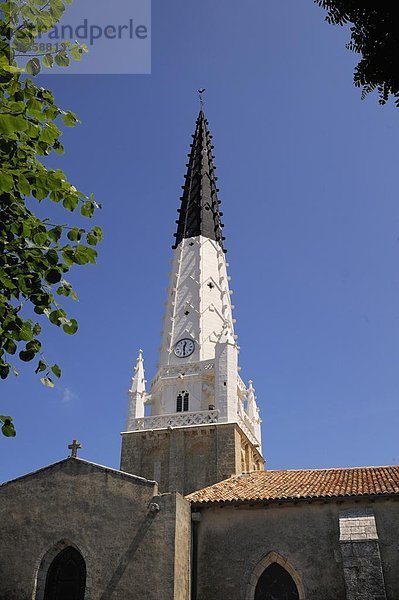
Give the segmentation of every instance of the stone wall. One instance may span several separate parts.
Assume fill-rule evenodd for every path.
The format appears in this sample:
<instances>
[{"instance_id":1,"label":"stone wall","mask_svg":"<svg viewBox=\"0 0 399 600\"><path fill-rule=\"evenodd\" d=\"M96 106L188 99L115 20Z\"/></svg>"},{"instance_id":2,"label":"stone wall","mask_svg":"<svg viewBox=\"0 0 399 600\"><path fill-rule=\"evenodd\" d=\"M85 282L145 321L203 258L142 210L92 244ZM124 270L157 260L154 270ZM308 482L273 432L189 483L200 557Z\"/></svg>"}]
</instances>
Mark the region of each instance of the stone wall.
<instances>
[{"instance_id":1,"label":"stone wall","mask_svg":"<svg viewBox=\"0 0 399 600\"><path fill-rule=\"evenodd\" d=\"M2 525L0 529L0 600L42 600L47 570L52 560L63 547L73 544L81 553L87 566L87 588L85 600L126 600L140 598L151 600L185 600L188 596L188 570L184 571L181 565L189 563L189 505L183 498L173 494L159 495L155 483L76 459L68 459L50 467L0 486L0 515Z\"/></svg>"},{"instance_id":2,"label":"stone wall","mask_svg":"<svg viewBox=\"0 0 399 600\"><path fill-rule=\"evenodd\" d=\"M184 495L242 472L243 460L241 451L245 444L246 465L252 470L255 463L259 468L263 468L263 458L242 432L236 423L216 425L129 432L122 434L121 470L158 481L160 492L176 491Z\"/></svg>"},{"instance_id":3,"label":"stone wall","mask_svg":"<svg viewBox=\"0 0 399 600\"><path fill-rule=\"evenodd\" d=\"M339 512L340 536L340 543L344 574L347 600L386 600L385 586L379 544L379 540L373 508L369 507L363 508L353 508Z\"/></svg>"},{"instance_id":4,"label":"stone wall","mask_svg":"<svg viewBox=\"0 0 399 600\"><path fill-rule=\"evenodd\" d=\"M341 503L330 501L324 503L318 501L247 506L202 508L198 532L198 566L197 597L191 600L211 600L228 598L236 600L253 600L257 580L269 562L278 562L284 566L295 580L302 600L351 600L355 598L365 600L384 598L394 600L399 599L399 501L382 499L374 502L363 500L356 503L352 501ZM374 552L369 556L365 575L363 554L367 554L367 544L378 544L375 539L357 543L357 563L350 564L358 569L351 572L358 590L358 596L350 595L345 571L348 567L348 558L340 540L340 512L349 509L370 508L374 513L381 563ZM370 569L370 561L374 569ZM367 586L362 585L367 580Z\"/></svg>"}]
</instances>

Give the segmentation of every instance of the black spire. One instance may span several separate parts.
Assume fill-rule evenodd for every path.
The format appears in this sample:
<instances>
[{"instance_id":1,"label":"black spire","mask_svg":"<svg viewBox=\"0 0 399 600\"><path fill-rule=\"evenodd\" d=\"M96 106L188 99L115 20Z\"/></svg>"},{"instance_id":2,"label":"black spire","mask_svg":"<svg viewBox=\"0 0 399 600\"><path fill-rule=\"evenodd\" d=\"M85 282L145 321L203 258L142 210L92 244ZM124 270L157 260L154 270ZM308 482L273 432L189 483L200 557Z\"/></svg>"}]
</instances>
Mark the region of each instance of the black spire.
<instances>
[{"instance_id":1,"label":"black spire","mask_svg":"<svg viewBox=\"0 0 399 600\"><path fill-rule=\"evenodd\" d=\"M222 214L219 209L220 202L217 196L218 189L216 183L215 168L213 162L214 157L212 153L213 146L211 142L212 138L208 130L208 123L201 108L196 124L196 128L191 146L183 190L183 194L181 198L181 207L178 211L179 215L175 246L177 247L183 239L201 235L217 241L223 249L222 223L221 218Z\"/></svg>"}]
</instances>

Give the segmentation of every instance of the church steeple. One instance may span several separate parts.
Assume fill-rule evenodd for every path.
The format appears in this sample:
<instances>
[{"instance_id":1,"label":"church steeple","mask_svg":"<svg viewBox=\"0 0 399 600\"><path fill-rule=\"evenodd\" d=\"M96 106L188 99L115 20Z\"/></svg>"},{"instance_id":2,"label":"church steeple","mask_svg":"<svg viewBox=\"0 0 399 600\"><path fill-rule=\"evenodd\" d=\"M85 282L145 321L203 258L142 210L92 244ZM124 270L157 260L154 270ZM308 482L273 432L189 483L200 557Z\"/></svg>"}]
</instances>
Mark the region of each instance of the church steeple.
<instances>
[{"instance_id":1,"label":"church steeple","mask_svg":"<svg viewBox=\"0 0 399 600\"><path fill-rule=\"evenodd\" d=\"M260 421L253 388L246 386L239 374L237 337L234 332L230 286L225 253L214 163L212 140L202 106L196 122L181 200L176 238L165 306L164 324L157 368L149 393L145 391L142 360L140 356L130 392L130 407L127 430L123 435L121 468L157 480L162 491L172 490L186 493L220 480L234 473L262 468Z\"/></svg>"},{"instance_id":2,"label":"church steeple","mask_svg":"<svg viewBox=\"0 0 399 600\"><path fill-rule=\"evenodd\" d=\"M181 201L181 206L178 210L179 214L177 231L175 235L176 241L174 248L178 246L183 239L201 235L214 240L223 248L223 238L222 231L223 226L221 219L222 214L219 209L220 202L217 195L218 190L214 164L212 137L208 129L208 122L201 108L196 123L196 127L189 157Z\"/></svg>"}]
</instances>

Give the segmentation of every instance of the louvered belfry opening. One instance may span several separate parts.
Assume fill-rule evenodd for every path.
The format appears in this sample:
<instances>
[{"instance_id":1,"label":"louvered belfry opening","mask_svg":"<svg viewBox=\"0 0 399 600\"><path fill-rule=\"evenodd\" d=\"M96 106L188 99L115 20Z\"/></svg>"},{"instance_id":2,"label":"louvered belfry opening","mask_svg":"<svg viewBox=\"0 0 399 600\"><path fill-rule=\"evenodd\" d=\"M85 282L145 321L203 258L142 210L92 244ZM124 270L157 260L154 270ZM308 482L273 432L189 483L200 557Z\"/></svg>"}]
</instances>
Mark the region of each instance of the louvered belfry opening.
<instances>
[{"instance_id":1,"label":"louvered belfry opening","mask_svg":"<svg viewBox=\"0 0 399 600\"><path fill-rule=\"evenodd\" d=\"M222 248L224 239L222 232L223 225L221 221L222 214L219 209L220 202L218 198L217 178L215 172L212 138L208 130L208 123L202 110L201 110L198 117L189 156L181 200L181 206L178 210L179 214L177 225L176 241L173 248L177 247L183 239L201 235L214 240L218 242Z\"/></svg>"},{"instance_id":2,"label":"louvered belfry opening","mask_svg":"<svg viewBox=\"0 0 399 600\"><path fill-rule=\"evenodd\" d=\"M299 600L299 594L295 583L290 574L282 566L275 562L274 562L265 569L258 581L255 592L255 600Z\"/></svg>"},{"instance_id":3,"label":"louvered belfry opening","mask_svg":"<svg viewBox=\"0 0 399 600\"><path fill-rule=\"evenodd\" d=\"M63 550L55 557L50 566L47 574L45 590L44 596L44 600L84 600L86 584L86 567L85 562L81 554L74 548L70 546Z\"/></svg>"}]
</instances>

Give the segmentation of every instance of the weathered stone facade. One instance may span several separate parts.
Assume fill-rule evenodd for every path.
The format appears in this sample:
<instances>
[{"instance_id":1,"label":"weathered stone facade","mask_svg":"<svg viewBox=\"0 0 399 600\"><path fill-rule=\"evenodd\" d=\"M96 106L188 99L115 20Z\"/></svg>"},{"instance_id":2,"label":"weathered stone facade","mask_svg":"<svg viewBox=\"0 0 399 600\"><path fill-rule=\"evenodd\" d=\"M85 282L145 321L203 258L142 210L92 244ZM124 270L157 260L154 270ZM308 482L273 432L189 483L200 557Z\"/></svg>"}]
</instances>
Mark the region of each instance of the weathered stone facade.
<instances>
[{"instance_id":1,"label":"weathered stone facade","mask_svg":"<svg viewBox=\"0 0 399 600\"><path fill-rule=\"evenodd\" d=\"M71 458L1 486L0 514L2 525L0 529L0 600L42 600L47 570L55 555L66 546L77 547L86 564L87 574L85 600L127 599L131 598L187 600L189 591L190 510L188 501L177 494L158 494L157 483Z\"/></svg>"},{"instance_id":2,"label":"weathered stone facade","mask_svg":"<svg viewBox=\"0 0 399 600\"><path fill-rule=\"evenodd\" d=\"M244 501L207 503L189 501L178 493L160 493L156 482L74 458L70 458L0 486L0 549L0 600L43 600L47 574L54 558L66 547L76 548L82 554L87 574L84 600L133 600L137 597L150 600L255 600L260 579L270 565L280 565L294 582L298 600L397 600L399 596L399 493L377 496L305 498L264 502L253 496ZM252 476L244 475L221 484L227 491ZM260 471L251 477L255 481L266 480ZM210 432L203 435L209 444ZM211 494L208 488L197 493Z\"/></svg>"},{"instance_id":3,"label":"weathered stone facade","mask_svg":"<svg viewBox=\"0 0 399 600\"><path fill-rule=\"evenodd\" d=\"M199 509L198 537L197 592L196 600L211 600L229 598L236 600L253 600L257 582L264 569L272 562L279 562L290 574L296 583L300 599L313 600L397 600L399 596L399 502L390 500L371 501L363 499L356 502L315 501L292 503L277 503L213 507ZM354 542L340 542L340 516L343 506L354 509L365 508L372 511L375 517L379 540L366 540Z\"/></svg>"},{"instance_id":4,"label":"weathered stone facade","mask_svg":"<svg viewBox=\"0 0 399 600\"><path fill-rule=\"evenodd\" d=\"M235 423L215 425L126 432L122 434L121 470L155 480L159 483L160 492L175 491L185 495L193 491L212 484L244 471L263 469L264 460L259 452Z\"/></svg>"}]
</instances>

